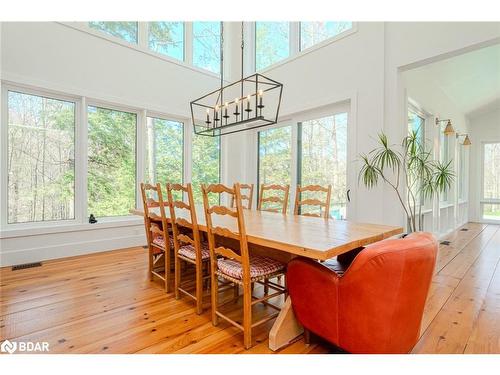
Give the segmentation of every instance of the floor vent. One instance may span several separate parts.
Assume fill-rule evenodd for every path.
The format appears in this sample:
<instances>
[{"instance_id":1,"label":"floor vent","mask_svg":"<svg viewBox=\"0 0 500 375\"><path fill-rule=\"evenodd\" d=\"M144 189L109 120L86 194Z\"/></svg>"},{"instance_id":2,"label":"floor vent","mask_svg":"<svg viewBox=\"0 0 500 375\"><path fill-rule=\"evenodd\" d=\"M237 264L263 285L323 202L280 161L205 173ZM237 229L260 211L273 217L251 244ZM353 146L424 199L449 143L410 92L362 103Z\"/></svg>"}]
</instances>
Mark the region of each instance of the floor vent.
<instances>
[{"instance_id":1,"label":"floor vent","mask_svg":"<svg viewBox=\"0 0 500 375\"><path fill-rule=\"evenodd\" d=\"M443 245L449 246L450 245L450 241L441 241L440 244Z\"/></svg>"},{"instance_id":2,"label":"floor vent","mask_svg":"<svg viewBox=\"0 0 500 375\"><path fill-rule=\"evenodd\" d=\"M12 266L12 271L13 271L30 268L38 267L42 266L42 263L40 262L35 262L33 263L29 263L17 265Z\"/></svg>"},{"instance_id":3,"label":"floor vent","mask_svg":"<svg viewBox=\"0 0 500 375\"><path fill-rule=\"evenodd\" d=\"M467 229L469 228L464 228L460 229L460 231L464 231L464 232L469 230Z\"/></svg>"}]
</instances>

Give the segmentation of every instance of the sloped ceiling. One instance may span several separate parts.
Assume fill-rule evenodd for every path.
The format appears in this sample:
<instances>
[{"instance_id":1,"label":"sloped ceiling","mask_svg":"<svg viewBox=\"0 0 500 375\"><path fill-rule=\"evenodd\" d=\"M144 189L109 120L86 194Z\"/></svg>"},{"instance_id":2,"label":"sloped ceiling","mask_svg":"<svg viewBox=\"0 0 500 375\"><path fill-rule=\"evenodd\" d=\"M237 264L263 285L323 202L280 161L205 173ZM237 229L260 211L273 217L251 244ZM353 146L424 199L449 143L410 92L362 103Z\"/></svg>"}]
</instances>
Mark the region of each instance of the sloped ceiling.
<instances>
[{"instance_id":1,"label":"sloped ceiling","mask_svg":"<svg viewBox=\"0 0 500 375\"><path fill-rule=\"evenodd\" d=\"M434 87L438 87L463 114L469 116L500 106L500 45L495 45L414 69L405 73L410 81L417 82L430 82Z\"/></svg>"}]
</instances>

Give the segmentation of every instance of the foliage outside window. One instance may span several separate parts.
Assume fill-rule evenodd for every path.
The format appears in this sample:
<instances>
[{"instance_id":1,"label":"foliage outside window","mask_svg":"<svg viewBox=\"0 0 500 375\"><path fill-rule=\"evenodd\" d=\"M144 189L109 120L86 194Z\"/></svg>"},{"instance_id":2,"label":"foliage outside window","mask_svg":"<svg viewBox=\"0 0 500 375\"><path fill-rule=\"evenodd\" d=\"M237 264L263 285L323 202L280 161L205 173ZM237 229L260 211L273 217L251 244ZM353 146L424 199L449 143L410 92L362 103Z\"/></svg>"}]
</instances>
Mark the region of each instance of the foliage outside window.
<instances>
[{"instance_id":1,"label":"foliage outside window","mask_svg":"<svg viewBox=\"0 0 500 375\"><path fill-rule=\"evenodd\" d=\"M124 40L131 43L138 44L138 22L111 22L97 21L93 21L88 23L91 28L104 32L110 35Z\"/></svg>"},{"instance_id":2,"label":"foliage outside window","mask_svg":"<svg viewBox=\"0 0 500 375\"><path fill-rule=\"evenodd\" d=\"M290 36L290 27L289 22L255 22L255 63L256 71L261 70L290 56L290 44L289 40Z\"/></svg>"},{"instance_id":3,"label":"foliage outside window","mask_svg":"<svg viewBox=\"0 0 500 375\"><path fill-rule=\"evenodd\" d=\"M201 204L203 201L201 189L201 184L206 184L219 183L220 177L220 137L211 137L201 136L193 134L192 147L192 184L194 200L197 203ZM214 195L211 196L211 204L215 204L219 202Z\"/></svg>"},{"instance_id":4,"label":"foliage outside window","mask_svg":"<svg viewBox=\"0 0 500 375\"><path fill-rule=\"evenodd\" d=\"M424 140L425 123L425 119L414 111L410 109L408 112L408 135L414 136L417 141L420 145L424 145L425 139ZM415 198L415 203L417 206L423 203L421 198L421 194L417 194L417 190L419 190L419 184L415 181L411 180L409 185L414 187L414 190L412 192ZM410 175L409 178L412 179L414 175Z\"/></svg>"},{"instance_id":5,"label":"foliage outside window","mask_svg":"<svg viewBox=\"0 0 500 375\"><path fill-rule=\"evenodd\" d=\"M184 61L184 22L150 22L149 25L148 43L151 50L161 54L169 56L181 61Z\"/></svg>"},{"instance_id":6,"label":"foliage outside window","mask_svg":"<svg viewBox=\"0 0 500 375\"><path fill-rule=\"evenodd\" d=\"M340 113L335 115L312 120L301 123L301 147L299 148L301 164L300 167L300 184L303 186L313 184L318 184L324 186L331 184L332 188L331 205L329 209L331 217L338 219L345 219L346 215L347 166L347 123L348 117L347 113ZM313 196L324 201L324 193L319 194ZM307 197L312 198L313 194Z\"/></svg>"},{"instance_id":7,"label":"foliage outside window","mask_svg":"<svg viewBox=\"0 0 500 375\"><path fill-rule=\"evenodd\" d=\"M483 168L483 198L485 201L492 200L500 200L500 143L485 143L483 150L483 159L484 163ZM482 204L483 212L483 219L492 220L500 220L500 205L496 202Z\"/></svg>"},{"instance_id":8,"label":"foliage outside window","mask_svg":"<svg viewBox=\"0 0 500 375\"><path fill-rule=\"evenodd\" d=\"M321 42L325 40L333 37L343 32L352 28L352 22L300 22L300 49L301 51Z\"/></svg>"},{"instance_id":9,"label":"foliage outside window","mask_svg":"<svg viewBox=\"0 0 500 375\"><path fill-rule=\"evenodd\" d=\"M284 126L276 128L260 131L258 135L258 187L261 184L272 184L287 185L291 184L292 156L292 139L291 126ZM277 208L271 202L266 208Z\"/></svg>"},{"instance_id":10,"label":"foliage outside window","mask_svg":"<svg viewBox=\"0 0 500 375\"><path fill-rule=\"evenodd\" d=\"M97 217L103 217L127 215L130 208L135 206L136 180L136 130L137 114L103 108L88 106L88 174L87 178L88 194L88 213L93 214Z\"/></svg>"},{"instance_id":11,"label":"foliage outside window","mask_svg":"<svg viewBox=\"0 0 500 375\"><path fill-rule=\"evenodd\" d=\"M183 123L174 121L151 117L147 117L146 161L145 180L151 183L160 182L164 187L166 183L182 183L183 179Z\"/></svg>"},{"instance_id":12,"label":"foliage outside window","mask_svg":"<svg viewBox=\"0 0 500 375\"><path fill-rule=\"evenodd\" d=\"M200 68L219 74L220 74L220 67L221 27L221 22L193 22L193 65Z\"/></svg>"},{"instance_id":13,"label":"foliage outside window","mask_svg":"<svg viewBox=\"0 0 500 375\"><path fill-rule=\"evenodd\" d=\"M51 98L17 92L8 91L8 223L36 222L45 221L74 219L74 188L75 180L74 159L75 137L75 103Z\"/></svg>"}]
</instances>

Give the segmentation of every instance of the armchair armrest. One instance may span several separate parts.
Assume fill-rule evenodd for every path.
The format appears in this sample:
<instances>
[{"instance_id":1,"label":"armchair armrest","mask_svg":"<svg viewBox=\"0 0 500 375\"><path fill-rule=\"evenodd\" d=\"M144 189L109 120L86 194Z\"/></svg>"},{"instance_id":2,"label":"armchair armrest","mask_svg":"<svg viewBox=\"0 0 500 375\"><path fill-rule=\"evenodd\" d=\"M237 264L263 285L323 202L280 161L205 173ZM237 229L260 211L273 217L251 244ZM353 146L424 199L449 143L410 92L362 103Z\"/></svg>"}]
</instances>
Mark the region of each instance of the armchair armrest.
<instances>
[{"instance_id":1,"label":"armchair armrest","mask_svg":"<svg viewBox=\"0 0 500 375\"><path fill-rule=\"evenodd\" d=\"M338 289L339 277L336 273L320 263L309 259L297 258L289 262L287 269L287 284L294 311L300 323L307 329L331 342L338 343Z\"/></svg>"}]
</instances>

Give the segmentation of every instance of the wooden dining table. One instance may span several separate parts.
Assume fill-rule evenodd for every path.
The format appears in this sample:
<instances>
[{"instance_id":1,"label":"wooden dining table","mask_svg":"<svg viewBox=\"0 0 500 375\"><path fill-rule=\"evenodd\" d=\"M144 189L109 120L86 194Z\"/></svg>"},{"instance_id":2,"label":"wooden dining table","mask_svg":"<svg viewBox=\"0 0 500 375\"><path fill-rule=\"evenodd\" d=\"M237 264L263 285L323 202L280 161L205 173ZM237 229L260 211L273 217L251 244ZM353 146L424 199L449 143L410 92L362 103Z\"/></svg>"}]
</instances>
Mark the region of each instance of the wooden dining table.
<instances>
[{"instance_id":1,"label":"wooden dining table","mask_svg":"<svg viewBox=\"0 0 500 375\"><path fill-rule=\"evenodd\" d=\"M347 220L338 220L315 217L294 215L254 210L245 210L244 215L249 248L252 253L268 256L286 263L295 257L300 256L317 260L326 260L336 256L404 232L402 227L355 222ZM290 297L287 297L269 335L269 349L276 350L287 345L304 331L294 316ZM237 232L237 224L233 217L213 215L213 225L224 227ZM199 204L196 208L197 219L200 231L206 232L207 230L203 207ZM131 214L144 216L143 209L130 209ZM179 210L179 216L188 214L186 210ZM153 211L159 214L159 209L154 207ZM169 221L169 208L165 212Z\"/></svg>"}]
</instances>

